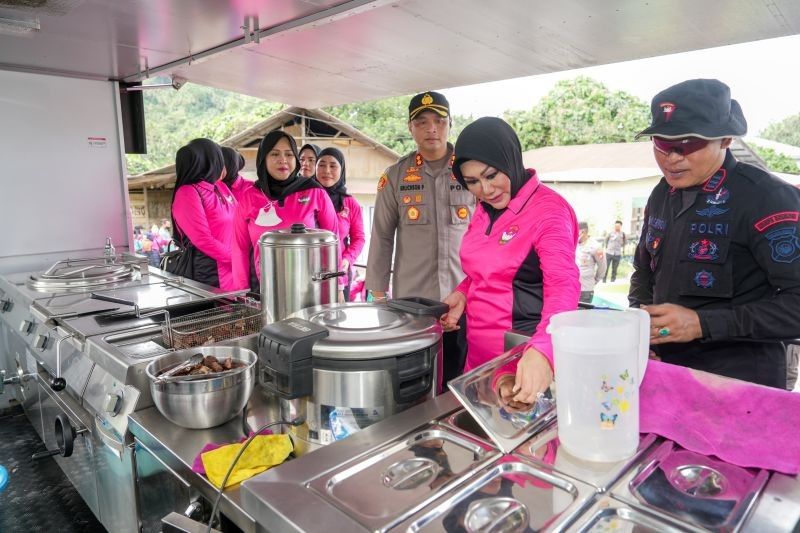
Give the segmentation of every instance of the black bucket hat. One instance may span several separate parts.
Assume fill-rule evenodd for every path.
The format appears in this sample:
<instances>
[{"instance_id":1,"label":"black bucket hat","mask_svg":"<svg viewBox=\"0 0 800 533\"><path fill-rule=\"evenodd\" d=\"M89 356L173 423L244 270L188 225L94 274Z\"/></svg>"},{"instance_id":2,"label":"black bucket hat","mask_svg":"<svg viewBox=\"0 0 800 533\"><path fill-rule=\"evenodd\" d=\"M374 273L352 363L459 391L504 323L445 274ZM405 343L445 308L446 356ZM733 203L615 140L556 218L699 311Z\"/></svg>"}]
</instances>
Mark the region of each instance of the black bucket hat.
<instances>
[{"instance_id":1,"label":"black bucket hat","mask_svg":"<svg viewBox=\"0 0 800 533\"><path fill-rule=\"evenodd\" d=\"M651 136L673 139L688 137L696 137L709 140L743 136L747 131L747 124L738 101L730 98L730 88L721 81L714 79L694 79L682 82L663 90L654 97L651 104L652 122L651 126L639 133L636 137Z\"/></svg>"}]
</instances>

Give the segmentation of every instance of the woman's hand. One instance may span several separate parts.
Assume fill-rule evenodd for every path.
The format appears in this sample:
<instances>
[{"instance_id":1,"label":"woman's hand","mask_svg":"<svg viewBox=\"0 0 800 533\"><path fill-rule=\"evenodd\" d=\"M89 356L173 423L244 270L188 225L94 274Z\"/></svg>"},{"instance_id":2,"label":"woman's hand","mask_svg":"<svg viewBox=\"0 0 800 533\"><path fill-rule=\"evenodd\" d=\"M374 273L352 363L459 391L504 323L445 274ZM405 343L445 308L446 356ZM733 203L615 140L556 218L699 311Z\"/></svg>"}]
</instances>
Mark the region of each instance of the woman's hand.
<instances>
[{"instance_id":1,"label":"woman's hand","mask_svg":"<svg viewBox=\"0 0 800 533\"><path fill-rule=\"evenodd\" d=\"M340 270L343 271L347 272L349 268L350 265L349 260L345 259L343 259L341 263L341 267Z\"/></svg>"},{"instance_id":2,"label":"woman's hand","mask_svg":"<svg viewBox=\"0 0 800 533\"><path fill-rule=\"evenodd\" d=\"M443 303L445 303L450 307L449 311L440 317L440 322L444 331L447 332L454 331L460 329L458 322L464 312L466 304L466 297L461 291L454 291L444 299Z\"/></svg>"},{"instance_id":3,"label":"woman's hand","mask_svg":"<svg viewBox=\"0 0 800 533\"><path fill-rule=\"evenodd\" d=\"M547 359L543 354L534 348L528 347L525 351L517 366L516 378L512 391L515 395L513 397L513 401L531 404L537 400L537 395L546 391L553 381L553 372Z\"/></svg>"}]
</instances>

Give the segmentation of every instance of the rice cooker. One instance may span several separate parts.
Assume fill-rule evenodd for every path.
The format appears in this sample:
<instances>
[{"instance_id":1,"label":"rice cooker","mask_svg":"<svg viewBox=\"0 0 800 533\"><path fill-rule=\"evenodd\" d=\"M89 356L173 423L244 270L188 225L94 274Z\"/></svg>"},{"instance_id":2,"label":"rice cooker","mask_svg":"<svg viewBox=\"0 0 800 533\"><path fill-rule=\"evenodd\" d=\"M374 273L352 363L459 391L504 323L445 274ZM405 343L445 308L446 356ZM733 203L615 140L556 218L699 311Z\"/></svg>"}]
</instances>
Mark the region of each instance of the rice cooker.
<instances>
[{"instance_id":1,"label":"rice cooker","mask_svg":"<svg viewBox=\"0 0 800 533\"><path fill-rule=\"evenodd\" d=\"M304 417L305 423L290 429L295 443L295 453L302 454L346 437L392 415L434 396L439 391L442 359L442 330L437 318L448 309L446 304L420 298L393 299L386 303L353 303L320 305L301 310L284 320L264 326L259 339L260 384L279 397L284 421Z\"/></svg>"}]
</instances>

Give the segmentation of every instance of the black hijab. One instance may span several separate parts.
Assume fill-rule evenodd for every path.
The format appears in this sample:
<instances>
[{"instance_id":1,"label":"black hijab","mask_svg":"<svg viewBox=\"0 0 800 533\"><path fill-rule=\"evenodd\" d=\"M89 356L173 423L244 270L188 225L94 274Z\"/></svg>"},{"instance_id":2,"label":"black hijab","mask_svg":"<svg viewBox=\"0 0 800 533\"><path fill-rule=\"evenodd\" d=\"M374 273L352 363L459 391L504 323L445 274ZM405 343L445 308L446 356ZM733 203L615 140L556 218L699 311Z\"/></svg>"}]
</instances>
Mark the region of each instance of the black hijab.
<instances>
[{"instance_id":1,"label":"black hijab","mask_svg":"<svg viewBox=\"0 0 800 533\"><path fill-rule=\"evenodd\" d=\"M290 194L307 189L319 187L317 183L312 180L301 178L298 173L299 167L298 151L294 138L286 132L277 130L268 133L262 140L258 149L256 161L257 179L256 184L269 199L277 200L281 203ZM277 180L268 173L266 166L266 156L282 138L287 138L295 158L295 171L284 181Z\"/></svg>"},{"instance_id":2,"label":"black hijab","mask_svg":"<svg viewBox=\"0 0 800 533\"><path fill-rule=\"evenodd\" d=\"M329 187L320 184L326 191L330 197L337 213L343 209L343 203L344 197L349 196L346 189L346 182L345 161L343 153L338 149L334 147L328 147L318 152L318 160L322 157L328 155L333 157L339 162L341 169L340 178L333 186ZM316 177L312 178L319 183Z\"/></svg>"},{"instance_id":3,"label":"black hijab","mask_svg":"<svg viewBox=\"0 0 800 533\"><path fill-rule=\"evenodd\" d=\"M494 117L483 117L473 122L463 129L455 144L455 159L452 170L458 182L466 188L466 183L461 172L460 165L469 160L476 160L484 163L507 175L511 183L511 196L512 200L529 179L530 175L524 166L522 158L522 151L519 139L512 127L501 119ZM503 210L498 210L486 203L481 203L493 221Z\"/></svg>"},{"instance_id":4,"label":"black hijab","mask_svg":"<svg viewBox=\"0 0 800 533\"><path fill-rule=\"evenodd\" d=\"M298 160L302 156L302 152L308 149L314 151L315 157L319 158L320 150L319 146L311 143L307 143L302 146L298 152ZM310 178L314 178L316 172L313 172ZM298 175L300 172L300 166L298 166Z\"/></svg>"},{"instance_id":5,"label":"black hijab","mask_svg":"<svg viewBox=\"0 0 800 533\"><path fill-rule=\"evenodd\" d=\"M241 170L245 164L245 159L240 153L233 148L223 146L221 149L226 170L226 175L223 181L227 186L231 187L238 177Z\"/></svg>"},{"instance_id":6,"label":"black hijab","mask_svg":"<svg viewBox=\"0 0 800 533\"><path fill-rule=\"evenodd\" d=\"M215 183L219 178L224 167L223 153L219 146L208 138L199 138L191 141L176 152L176 182L173 191L171 205L174 203L176 191L183 185L191 185L202 182ZM173 217L173 228L178 228Z\"/></svg>"}]
</instances>

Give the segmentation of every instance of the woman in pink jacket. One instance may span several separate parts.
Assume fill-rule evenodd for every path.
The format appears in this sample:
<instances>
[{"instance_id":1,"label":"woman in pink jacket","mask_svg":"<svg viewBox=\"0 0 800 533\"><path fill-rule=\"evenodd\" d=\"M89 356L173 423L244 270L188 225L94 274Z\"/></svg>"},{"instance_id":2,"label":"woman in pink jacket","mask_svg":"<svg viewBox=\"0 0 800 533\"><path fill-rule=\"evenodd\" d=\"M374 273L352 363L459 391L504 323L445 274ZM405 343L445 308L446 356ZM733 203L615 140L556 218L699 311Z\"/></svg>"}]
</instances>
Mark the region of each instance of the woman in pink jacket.
<instances>
[{"instance_id":1,"label":"woman in pink jacket","mask_svg":"<svg viewBox=\"0 0 800 533\"><path fill-rule=\"evenodd\" d=\"M232 226L235 208L235 200L229 189L221 180L225 174L222 152L217 144L210 140L201 138L193 140L177 151L176 158L176 182L172 202L172 215L176 241L183 248L194 246L192 272L185 275L196 281L227 290L231 290L233 283L231 265Z\"/></svg>"},{"instance_id":2,"label":"woman in pink jacket","mask_svg":"<svg viewBox=\"0 0 800 533\"><path fill-rule=\"evenodd\" d=\"M326 191L331 199L335 210L338 216L337 223L340 250L342 258L340 270L347 272L347 276L339 277L340 301L350 301L350 282L355 261L363 249L365 242L365 238L361 207L354 197L347 193L346 184L345 159L341 151L333 147L329 147L319 151L316 167L316 179Z\"/></svg>"},{"instance_id":3,"label":"woman in pink jacket","mask_svg":"<svg viewBox=\"0 0 800 533\"><path fill-rule=\"evenodd\" d=\"M239 173L245 164L244 157L236 150L230 147L222 146L221 149L223 154L223 158L226 171L226 175L222 180L232 193L238 202L249 182L242 177Z\"/></svg>"},{"instance_id":4,"label":"woman in pink jacket","mask_svg":"<svg viewBox=\"0 0 800 533\"><path fill-rule=\"evenodd\" d=\"M288 134L281 131L274 131L267 134L259 145L256 161L258 180L245 188L238 203L234 225L234 241L232 261L234 282L236 289L250 288L255 291L260 291L260 253L257 241L264 232L277 229L289 228L292 224L301 223L310 228L321 228L337 233L337 216L328 194L316 181L300 178L297 173L298 161L296 141Z\"/></svg>"},{"instance_id":5,"label":"woman in pink jacket","mask_svg":"<svg viewBox=\"0 0 800 533\"><path fill-rule=\"evenodd\" d=\"M577 309L580 289L578 273L574 258L578 234L577 223L573 210L562 197L539 181L535 170L524 168L520 142L514 130L500 118L484 117L467 126L459 136L455 146L456 157L453 168L456 179L476 197L480 204L461 243L460 256L465 278L445 300L451 310L441 318L446 331L456 329L458 320L466 308L468 353L465 370L471 370L504 352L504 331L511 329L519 330L532 335L518 364L512 390L501 390L502 397L517 402L532 403L553 381L552 343L546 329L552 314Z\"/></svg>"}]
</instances>

